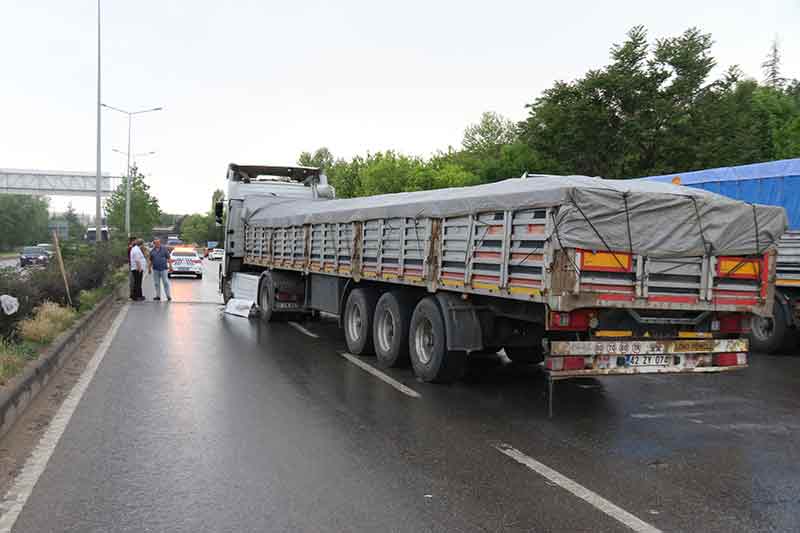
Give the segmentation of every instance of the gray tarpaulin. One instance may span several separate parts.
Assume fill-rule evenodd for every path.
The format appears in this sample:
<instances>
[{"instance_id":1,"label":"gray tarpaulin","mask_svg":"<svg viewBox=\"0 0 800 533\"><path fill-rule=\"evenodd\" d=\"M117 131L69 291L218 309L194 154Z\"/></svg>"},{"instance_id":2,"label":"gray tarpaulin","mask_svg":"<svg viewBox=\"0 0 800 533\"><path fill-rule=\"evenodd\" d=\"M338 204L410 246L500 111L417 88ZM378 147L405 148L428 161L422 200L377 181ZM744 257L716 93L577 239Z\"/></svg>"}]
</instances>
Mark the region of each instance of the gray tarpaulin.
<instances>
[{"instance_id":1,"label":"gray tarpaulin","mask_svg":"<svg viewBox=\"0 0 800 533\"><path fill-rule=\"evenodd\" d=\"M706 249L717 255L750 254L763 251L783 234L787 226L787 219L783 208L748 204L703 190L662 183L603 179L581 176L531 176L476 186L336 200L297 200L266 196L251 196L245 200L243 218L250 225L280 226L319 223L347 222L396 217L447 217L493 211L559 206L551 237L557 246L602 250L609 249L655 256L683 256L702 255Z\"/></svg>"}]
</instances>

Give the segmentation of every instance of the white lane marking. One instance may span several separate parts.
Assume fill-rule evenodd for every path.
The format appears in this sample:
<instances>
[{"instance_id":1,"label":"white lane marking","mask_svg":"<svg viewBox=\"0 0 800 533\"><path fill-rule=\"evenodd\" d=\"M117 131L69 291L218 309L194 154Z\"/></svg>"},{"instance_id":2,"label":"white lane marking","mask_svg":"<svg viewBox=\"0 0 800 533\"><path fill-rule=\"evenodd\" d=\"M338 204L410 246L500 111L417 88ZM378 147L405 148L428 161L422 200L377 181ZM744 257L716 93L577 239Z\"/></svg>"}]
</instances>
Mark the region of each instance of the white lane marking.
<instances>
[{"instance_id":1,"label":"white lane marking","mask_svg":"<svg viewBox=\"0 0 800 533\"><path fill-rule=\"evenodd\" d=\"M130 304L126 304L118 315L84 371L62 404L24 466L0 504L0 509L3 513L0 519L0 533L10 533L15 523L32 492L39 478L44 471L57 445L82 397L92 380L110 345L126 316Z\"/></svg>"},{"instance_id":2,"label":"white lane marking","mask_svg":"<svg viewBox=\"0 0 800 533\"><path fill-rule=\"evenodd\" d=\"M356 356L345 352L340 352L340 355L355 365L390 385L404 394L414 398L421 398L421 395L416 391L410 388L365 362L361 360Z\"/></svg>"},{"instance_id":3,"label":"white lane marking","mask_svg":"<svg viewBox=\"0 0 800 533\"><path fill-rule=\"evenodd\" d=\"M526 455L522 452L506 444L496 444L495 448L502 453L527 467L581 499L633 530L638 532L655 533L660 533L660 530L649 524L581 485L547 466Z\"/></svg>"},{"instance_id":4,"label":"white lane marking","mask_svg":"<svg viewBox=\"0 0 800 533\"><path fill-rule=\"evenodd\" d=\"M287 323L293 327L297 330L306 335L313 338L319 338L319 335L310 331L301 325L295 322L291 321Z\"/></svg>"}]
</instances>

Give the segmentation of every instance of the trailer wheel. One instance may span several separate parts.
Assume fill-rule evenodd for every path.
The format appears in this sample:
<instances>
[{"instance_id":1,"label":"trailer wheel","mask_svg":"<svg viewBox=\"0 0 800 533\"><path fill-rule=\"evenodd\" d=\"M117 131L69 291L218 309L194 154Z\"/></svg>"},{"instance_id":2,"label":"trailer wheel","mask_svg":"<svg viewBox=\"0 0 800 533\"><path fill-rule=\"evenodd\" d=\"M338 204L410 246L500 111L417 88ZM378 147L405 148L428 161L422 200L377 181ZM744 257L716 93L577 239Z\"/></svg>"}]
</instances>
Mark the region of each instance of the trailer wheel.
<instances>
[{"instance_id":1,"label":"trailer wheel","mask_svg":"<svg viewBox=\"0 0 800 533\"><path fill-rule=\"evenodd\" d=\"M532 364L538 364L544 360L544 356L541 347L531 346L507 346L503 348L506 355L513 363Z\"/></svg>"},{"instance_id":2,"label":"trailer wheel","mask_svg":"<svg viewBox=\"0 0 800 533\"><path fill-rule=\"evenodd\" d=\"M788 323L784 307L782 303L776 299L773 306L773 318L753 316L751 319L751 331L749 336L750 346L753 351L771 354L779 351L785 347L787 343L787 337Z\"/></svg>"},{"instance_id":3,"label":"trailer wheel","mask_svg":"<svg viewBox=\"0 0 800 533\"><path fill-rule=\"evenodd\" d=\"M375 291L364 288L358 288L351 291L346 302L343 321L346 342L349 352L356 355L372 354L374 350L373 339L373 319L378 296Z\"/></svg>"},{"instance_id":4,"label":"trailer wheel","mask_svg":"<svg viewBox=\"0 0 800 533\"><path fill-rule=\"evenodd\" d=\"M409 361L409 325L414 305L409 296L400 291L385 292L377 302L373 323L373 334L375 351L378 364L385 368L401 366L406 366Z\"/></svg>"},{"instance_id":5,"label":"trailer wheel","mask_svg":"<svg viewBox=\"0 0 800 533\"><path fill-rule=\"evenodd\" d=\"M274 322L279 314L275 312L274 305L274 283L270 273L265 273L262 277L259 290L259 316L263 322Z\"/></svg>"},{"instance_id":6,"label":"trailer wheel","mask_svg":"<svg viewBox=\"0 0 800 533\"><path fill-rule=\"evenodd\" d=\"M428 296L420 301L417 305L412 316L409 331L409 354L415 374L421 381L444 383L451 382L463 376L466 364L466 353L458 351L448 351L446 347L446 334L445 325L439 305L434 297Z\"/></svg>"}]
</instances>

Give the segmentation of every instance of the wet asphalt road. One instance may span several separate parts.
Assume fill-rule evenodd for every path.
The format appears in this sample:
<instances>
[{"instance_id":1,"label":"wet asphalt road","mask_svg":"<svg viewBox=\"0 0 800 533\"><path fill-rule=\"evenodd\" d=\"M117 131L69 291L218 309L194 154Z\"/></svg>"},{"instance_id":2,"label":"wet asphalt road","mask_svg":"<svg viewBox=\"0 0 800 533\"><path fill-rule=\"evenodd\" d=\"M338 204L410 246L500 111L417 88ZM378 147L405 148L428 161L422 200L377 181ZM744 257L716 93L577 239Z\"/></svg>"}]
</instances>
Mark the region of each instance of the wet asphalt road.
<instances>
[{"instance_id":1,"label":"wet asphalt road","mask_svg":"<svg viewBox=\"0 0 800 533\"><path fill-rule=\"evenodd\" d=\"M390 375L421 395L410 398L338 355L345 345L333 322L304 323L315 339L287 324L266 324L221 314L216 293L216 263L207 263L205 280L173 280L175 303L134 303L17 522L14 531L627 531L624 525L498 451L497 445L510 445L663 531L800 531L800 357L753 357L751 368L739 373L670 377L611 378L557 384L556 417L548 421L543 396L544 382L536 368L515 368L496 356L474 361L464 382L448 387L415 382L409 370L390 371Z\"/></svg>"}]
</instances>

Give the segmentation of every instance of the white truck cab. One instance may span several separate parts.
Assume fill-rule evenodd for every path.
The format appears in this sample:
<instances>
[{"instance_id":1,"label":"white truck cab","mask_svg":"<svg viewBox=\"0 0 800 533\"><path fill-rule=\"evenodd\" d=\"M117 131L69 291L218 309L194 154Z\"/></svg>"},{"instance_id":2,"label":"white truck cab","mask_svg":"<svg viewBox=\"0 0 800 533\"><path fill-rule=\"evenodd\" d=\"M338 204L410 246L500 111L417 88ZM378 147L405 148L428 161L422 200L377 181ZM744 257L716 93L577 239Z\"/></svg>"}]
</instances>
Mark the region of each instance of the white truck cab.
<instances>
[{"instance_id":1,"label":"white truck cab","mask_svg":"<svg viewBox=\"0 0 800 533\"><path fill-rule=\"evenodd\" d=\"M297 166L280 166L242 165L230 163L227 172L227 198L215 205L215 215L217 224L224 224L225 230L224 248L225 254L220 266L220 289L226 301L229 296L232 273L242 271L242 260L244 256L244 229L242 206L245 198L255 196L273 196L278 198L326 200L335 198L335 189L328 184L327 178L320 168Z\"/></svg>"}]
</instances>

